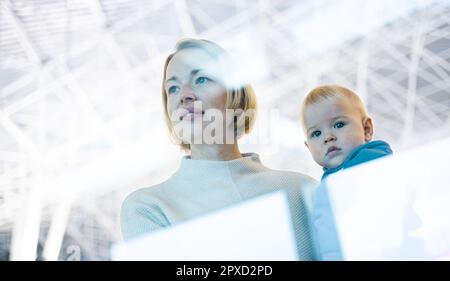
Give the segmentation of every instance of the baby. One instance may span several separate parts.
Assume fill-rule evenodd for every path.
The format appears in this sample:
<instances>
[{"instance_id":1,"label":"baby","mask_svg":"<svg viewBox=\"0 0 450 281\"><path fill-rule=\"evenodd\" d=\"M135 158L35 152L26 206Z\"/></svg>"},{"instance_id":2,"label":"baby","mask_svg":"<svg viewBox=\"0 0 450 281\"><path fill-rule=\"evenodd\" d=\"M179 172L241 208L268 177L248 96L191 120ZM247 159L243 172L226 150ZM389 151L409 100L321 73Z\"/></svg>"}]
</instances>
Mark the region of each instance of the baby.
<instances>
[{"instance_id":1,"label":"baby","mask_svg":"<svg viewBox=\"0 0 450 281\"><path fill-rule=\"evenodd\" d=\"M364 106L358 95L346 88L335 85L325 85L313 89L305 98L301 107L301 122L306 139L305 144L308 148L315 162L322 166L324 171L321 184L314 193L313 210L313 223L320 260L342 260L340 245L335 226L332 212L329 203L325 179L330 175L339 171L356 165L365 162L388 155L393 153L390 147L386 142L378 140L372 142L373 132L373 125L372 120L368 115Z\"/></svg>"}]
</instances>

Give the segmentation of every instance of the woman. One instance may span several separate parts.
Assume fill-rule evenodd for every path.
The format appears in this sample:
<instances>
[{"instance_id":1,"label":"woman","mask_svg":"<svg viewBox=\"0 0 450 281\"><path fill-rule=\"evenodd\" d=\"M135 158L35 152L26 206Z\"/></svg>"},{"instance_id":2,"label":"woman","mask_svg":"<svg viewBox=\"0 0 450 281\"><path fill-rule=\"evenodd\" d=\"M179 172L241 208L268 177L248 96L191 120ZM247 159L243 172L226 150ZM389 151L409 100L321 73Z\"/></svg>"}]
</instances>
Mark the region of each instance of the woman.
<instances>
[{"instance_id":1,"label":"woman","mask_svg":"<svg viewBox=\"0 0 450 281\"><path fill-rule=\"evenodd\" d=\"M253 153L241 154L237 141L239 137L251 130L255 119L256 107L256 97L250 85L240 83L233 65L227 53L215 43L204 40L187 39L177 43L176 51L167 58L164 68L162 94L163 104L166 121L172 137L189 155L182 158L180 167L168 180L155 186L138 190L128 196L122 205L121 223L124 239L129 239L218 209L223 208L266 193L282 189L287 192L295 232L299 258L304 261L314 259L313 248L308 223L307 211L303 189L317 184L310 177L297 173L272 170L262 165L257 154Z\"/></svg>"}]
</instances>

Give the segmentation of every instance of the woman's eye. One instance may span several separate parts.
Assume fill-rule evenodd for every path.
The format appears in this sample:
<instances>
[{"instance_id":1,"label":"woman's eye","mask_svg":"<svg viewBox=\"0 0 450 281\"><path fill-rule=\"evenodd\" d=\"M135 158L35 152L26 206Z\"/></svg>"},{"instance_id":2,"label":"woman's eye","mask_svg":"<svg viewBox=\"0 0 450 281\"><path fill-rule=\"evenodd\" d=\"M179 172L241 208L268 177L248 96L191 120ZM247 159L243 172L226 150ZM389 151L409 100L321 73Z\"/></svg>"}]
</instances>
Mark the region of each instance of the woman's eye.
<instances>
[{"instance_id":1,"label":"woman's eye","mask_svg":"<svg viewBox=\"0 0 450 281\"><path fill-rule=\"evenodd\" d=\"M338 122L336 123L335 123L334 127L337 128L341 128L345 126L344 122Z\"/></svg>"},{"instance_id":2,"label":"woman's eye","mask_svg":"<svg viewBox=\"0 0 450 281\"><path fill-rule=\"evenodd\" d=\"M206 77L199 77L195 80L195 84L198 85L200 85L205 84L208 80L208 78Z\"/></svg>"},{"instance_id":3,"label":"woman's eye","mask_svg":"<svg viewBox=\"0 0 450 281\"><path fill-rule=\"evenodd\" d=\"M170 94L174 94L178 91L178 87L176 86L172 86L168 88L168 93Z\"/></svg>"},{"instance_id":4,"label":"woman's eye","mask_svg":"<svg viewBox=\"0 0 450 281\"><path fill-rule=\"evenodd\" d=\"M321 135L321 131L317 130L315 131L314 131L311 133L311 137L319 137Z\"/></svg>"}]
</instances>

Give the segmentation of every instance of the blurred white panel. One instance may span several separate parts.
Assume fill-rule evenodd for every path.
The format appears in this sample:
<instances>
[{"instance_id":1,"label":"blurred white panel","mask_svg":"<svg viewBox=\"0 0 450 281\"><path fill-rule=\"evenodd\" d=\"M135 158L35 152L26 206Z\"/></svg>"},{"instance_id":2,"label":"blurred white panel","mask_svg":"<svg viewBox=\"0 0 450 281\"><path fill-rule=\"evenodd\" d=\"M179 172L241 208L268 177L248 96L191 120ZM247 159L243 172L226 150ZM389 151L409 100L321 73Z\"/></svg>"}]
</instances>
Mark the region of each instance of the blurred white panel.
<instances>
[{"instance_id":1,"label":"blurred white panel","mask_svg":"<svg viewBox=\"0 0 450 281\"><path fill-rule=\"evenodd\" d=\"M450 212L450 175L448 171L450 155L450 138L367 163L341 172L328 178L330 199L333 207L338 231L342 244L343 255L346 260L433 260L450 259L450 221L448 216Z\"/></svg>"},{"instance_id":2,"label":"blurred white panel","mask_svg":"<svg viewBox=\"0 0 450 281\"><path fill-rule=\"evenodd\" d=\"M10 249L11 242L22 240L10 236L14 225L27 224L39 233L38 247L30 246L27 255L42 258L42 247L61 198L67 195L74 199L61 245L51 242L51 257L60 248L59 259L72 259L70 249L80 249L80 259L109 259L109 245L119 239L118 213L122 199L132 190L161 182L174 172L183 153L169 141L162 114L161 97L162 67L167 54L173 51L176 41L185 36L203 37L220 43L237 59L236 73L240 80L252 82L258 98L260 108L257 126L250 136L243 139L241 150L258 152L267 167L302 172L319 178L322 171L314 162L303 144L298 112L300 101L311 88L323 83L337 83L357 90L367 104L369 113L374 119L377 137L388 140L397 152L450 135L450 32L450 2L446 0L389 1L327 0L226 1L176 0L54 0L36 1L0 0L0 249ZM39 218L24 214L19 219L20 208L25 205L36 174L42 174L43 182L36 187L43 197ZM8 251L2 251L0 259L10 256Z\"/></svg>"},{"instance_id":3,"label":"blurred white panel","mask_svg":"<svg viewBox=\"0 0 450 281\"><path fill-rule=\"evenodd\" d=\"M285 192L276 192L258 197L228 208L163 229L114 246L112 250L113 260L232 260L297 260L296 245Z\"/></svg>"}]
</instances>

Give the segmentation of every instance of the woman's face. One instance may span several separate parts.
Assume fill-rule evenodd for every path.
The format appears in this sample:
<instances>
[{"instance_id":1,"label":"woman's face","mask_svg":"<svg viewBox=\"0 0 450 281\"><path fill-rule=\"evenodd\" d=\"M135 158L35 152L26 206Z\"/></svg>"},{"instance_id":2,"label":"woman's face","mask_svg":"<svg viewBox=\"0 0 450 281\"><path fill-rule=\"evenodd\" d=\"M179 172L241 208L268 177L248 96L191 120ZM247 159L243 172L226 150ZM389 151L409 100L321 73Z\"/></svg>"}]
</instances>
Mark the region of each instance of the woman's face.
<instances>
[{"instance_id":1,"label":"woman's face","mask_svg":"<svg viewBox=\"0 0 450 281\"><path fill-rule=\"evenodd\" d=\"M175 133L186 143L192 144L194 140L205 142L203 132L206 126L212 122L219 122L226 127L225 120L225 109L227 97L226 88L223 82L225 75L223 68L212 56L203 50L198 48L188 48L177 52L172 58L169 63L166 70L165 90L167 97L167 110L172 121ZM216 118L211 118L211 115L215 116L220 113L223 117L222 122Z\"/></svg>"}]
</instances>

